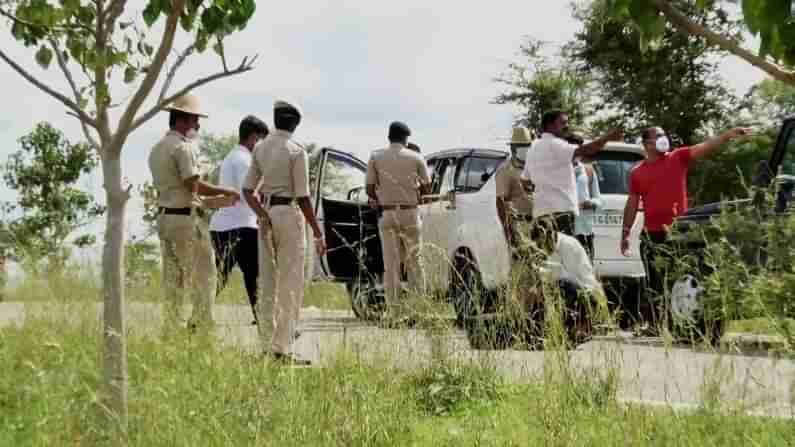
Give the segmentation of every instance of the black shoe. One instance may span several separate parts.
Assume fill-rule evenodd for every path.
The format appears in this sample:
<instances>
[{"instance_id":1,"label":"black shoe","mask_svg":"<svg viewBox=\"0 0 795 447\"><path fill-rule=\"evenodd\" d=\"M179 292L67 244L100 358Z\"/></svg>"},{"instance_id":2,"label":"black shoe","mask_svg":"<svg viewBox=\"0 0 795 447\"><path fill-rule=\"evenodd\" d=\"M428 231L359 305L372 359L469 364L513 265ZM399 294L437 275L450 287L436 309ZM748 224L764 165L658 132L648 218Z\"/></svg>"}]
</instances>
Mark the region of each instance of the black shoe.
<instances>
[{"instance_id":1,"label":"black shoe","mask_svg":"<svg viewBox=\"0 0 795 447\"><path fill-rule=\"evenodd\" d=\"M273 362L279 364L289 366L310 366L312 363L308 360L298 358L292 354L288 354L278 353L268 353L267 356L271 358Z\"/></svg>"}]
</instances>

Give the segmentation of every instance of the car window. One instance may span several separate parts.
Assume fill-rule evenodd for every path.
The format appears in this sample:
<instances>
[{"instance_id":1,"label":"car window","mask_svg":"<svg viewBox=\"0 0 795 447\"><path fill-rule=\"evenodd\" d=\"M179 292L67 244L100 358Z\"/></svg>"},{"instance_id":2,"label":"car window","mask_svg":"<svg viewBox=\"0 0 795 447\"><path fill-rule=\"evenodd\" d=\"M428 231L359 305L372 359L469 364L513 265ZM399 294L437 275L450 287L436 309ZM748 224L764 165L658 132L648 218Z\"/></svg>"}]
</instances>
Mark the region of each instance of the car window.
<instances>
[{"instance_id":1,"label":"car window","mask_svg":"<svg viewBox=\"0 0 795 447\"><path fill-rule=\"evenodd\" d=\"M454 177L456 173L456 159L451 158L449 159L445 159L440 167L439 174L440 179L438 189L440 194L445 194L451 191L454 186Z\"/></svg>"},{"instance_id":2,"label":"car window","mask_svg":"<svg viewBox=\"0 0 795 447\"><path fill-rule=\"evenodd\" d=\"M633 153L621 152L613 152L603 151L598 154L594 164L595 172L598 176L600 192L603 194L628 194L629 190L629 172L638 162L644 159L642 155Z\"/></svg>"},{"instance_id":3,"label":"car window","mask_svg":"<svg viewBox=\"0 0 795 447\"><path fill-rule=\"evenodd\" d=\"M475 192L481 189L494 173L502 161L500 158L476 157L468 157L460 164L455 183L457 192Z\"/></svg>"},{"instance_id":4,"label":"car window","mask_svg":"<svg viewBox=\"0 0 795 447\"><path fill-rule=\"evenodd\" d=\"M321 194L323 197L335 200L351 200L361 202L367 202L366 195L361 193L365 184L365 171L359 166L346 158L334 153L329 153L326 160L323 170L323 175L321 187Z\"/></svg>"},{"instance_id":5,"label":"car window","mask_svg":"<svg viewBox=\"0 0 795 447\"><path fill-rule=\"evenodd\" d=\"M451 161L451 159L445 158L438 158L434 160L434 169L431 173L432 181L431 194L439 194L441 190L441 185L442 185L445 172L447 172L447 167Z\"/></svg>"},{"instance_id":6,"label":"car window","mask_svg":"<svg viewBox=\"0 0 795 447\"><path fill-rule=\"evenodd\" d=\"M427 164L432 186L435 182L436 172L435 172L438 159L427 160Z\"/></svg>"}]
</instances>

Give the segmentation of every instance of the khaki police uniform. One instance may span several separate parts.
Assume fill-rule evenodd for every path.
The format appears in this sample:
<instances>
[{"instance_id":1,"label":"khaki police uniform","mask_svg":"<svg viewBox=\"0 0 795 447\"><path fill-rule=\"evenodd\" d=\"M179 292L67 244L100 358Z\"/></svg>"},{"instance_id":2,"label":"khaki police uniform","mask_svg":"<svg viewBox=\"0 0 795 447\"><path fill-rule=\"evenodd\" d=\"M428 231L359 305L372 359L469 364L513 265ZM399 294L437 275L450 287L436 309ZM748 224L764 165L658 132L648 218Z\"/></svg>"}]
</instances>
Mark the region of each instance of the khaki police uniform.
<instances>
[{"instance_id":1,"label":"khaki police uniform","mask_svg":"<svg viewBox=\"0 0 795 447\"><path fill-rule=\"evenodd\" d=\"M512 152L510 157L500 165L495 174L496 196L501 199L504 205L506 217L509 223L511 233L516 240L512 241L513 244L520 243L523 237L529 235L533 204L531 196L524 188L521 181L522 166L517 166L517 163L523 164L526 153L532 143L531 131L524 127L517 127L512 130L511 142Z\"/></svg>"},{"instance_id":2,"label":"khaki police uniform","mask_svg":"<svg viewBox=\"0 0 795 447\"><path fill-rule=\"evenodd\" d=\"M211 323L216 286L215 261L207 227L201 220L193 192L184 185L185 180L200 175L193 146L184 136L175 131L170 131L153 147L148 160L154 185L158 192L158 233L161 245L162 267L162 282L166 299L166 319L173 324L182 319L181 310L185 295L190 293L193 306L191 324Z\"/></svg>"},{"instance_id":3,"label":"khaki police uniform","mask_svg":"<svg viewBox=\"0 0 795 447\"><path fill-rule=\"evenodd\" d=\"M532 215L532 200L530 194L526 192L521 183L520 177L522 169L515 166L511 159L509 159L502 163L495 174L496 190L497 197L501 197L509 207L508 211L515 217L521 220L529 220Z\"/></svg>"},{"instance_id":4,"label":"khaki police uniform","mask_svg":"<svg viewBox=\"0 0 795 447\"><path fill-rule=\"evenodd\" d=\"M419 198L418 189L420 184L428 185L430 181L427 166L422 156L401 144L393 143L389 147L374 152L369 160L366 178L367 185L375 185L379 205L384 210L379 223L381 236L384 267L384 285L388 305L395 305L398 301L400 286L401 261L405 261L409 284L413 292L422 293L425 289L425 280L420 256L421 234L421 222L418 211Z\"/></svg>"},{"instance_id":5,"label":"khaki police uniform","mask_svg":"<svg viewBox=\"0 0 795 447\"><path fill-rule=\"evenodd\" d=\"M302 148L290 140L292 133L277 129L254 147L252 164L242 189L259 190L264 196L263 204L270 218L270 223L260 222L259 279L257 309L259 317L258 329L263 346L270 346L270 352L278 354L289 354L290 345L297 325L304 295L306 234L305 219L294 199L309 196L307 153Z\"/></svg>"}]
</instances>

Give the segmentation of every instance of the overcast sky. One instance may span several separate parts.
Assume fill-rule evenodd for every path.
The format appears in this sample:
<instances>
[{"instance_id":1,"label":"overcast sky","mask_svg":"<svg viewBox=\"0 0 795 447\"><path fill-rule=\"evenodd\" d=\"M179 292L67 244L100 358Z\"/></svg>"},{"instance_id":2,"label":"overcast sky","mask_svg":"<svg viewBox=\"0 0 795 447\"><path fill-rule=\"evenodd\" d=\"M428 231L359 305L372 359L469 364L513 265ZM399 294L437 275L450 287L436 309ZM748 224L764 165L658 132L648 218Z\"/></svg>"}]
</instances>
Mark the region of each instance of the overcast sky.
<instances>
[{"instance_id":1,"label":"overcast sky","mask_svg":"<svg viewBox=\"0 0 795 447\"><path fill-rule=\"evenodd\" d=\"M202 122L202 129L214 133L234 133L242 116L251 113L260 116L270 124L273 99L284 98L298 102L306 115L295 137L299 141L337 147L365 158L372 149L385 145L386 127L391 120L404 120L413 130L413 138L426 153L461 145L503 148L516 109L489 103L501 88L492 81L515 56L524 36L532 36L557 46L572 38L577 29L567 1L531 0L522 2L503 0L480 2L409 0L388 3L382 0L309 0L293 2L262 2L247 29L227 40L227 53L233 62L247 55L259 54L255 71L205 86L196 91L211 118ZM48 120L75 141L82 137L75 119L65 116L65 109L2 64L0 80L5 96L0 122L0 160L18 148L17 139L30 131L37 121ZM151 178L145 161L151 147L167 128L167 117L163 113L132 136L124 149L124 172L132 184L139 184ZM6 35L1 46L27 68L66 91L55 65L46 73L35 65L33 54ZM723 74L740 93L762 78L762 73L742 62L728 59L723 65ZM191 59L174 84L181 85L197 76L217 70L218 62L210 55ZM141 199L133 200L128 220L128 233L140 233ZM102 201L101 174L96 173L84 182ZM0 201L14 198L7 190L0 190ZM180 39L176 47L185 47L185 39Z\"/></svg>"}]
</instances>

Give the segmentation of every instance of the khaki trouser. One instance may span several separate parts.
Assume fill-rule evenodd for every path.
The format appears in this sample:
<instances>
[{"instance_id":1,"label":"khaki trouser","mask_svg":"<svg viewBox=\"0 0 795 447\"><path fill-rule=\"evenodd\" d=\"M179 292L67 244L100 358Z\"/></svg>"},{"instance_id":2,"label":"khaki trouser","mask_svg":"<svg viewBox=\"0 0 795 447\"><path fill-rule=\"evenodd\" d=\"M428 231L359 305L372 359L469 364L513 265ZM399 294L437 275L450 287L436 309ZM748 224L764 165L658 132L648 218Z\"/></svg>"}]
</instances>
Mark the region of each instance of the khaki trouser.
<instances>
[{"instance_id":1,"label":"khaki trouser","mask_svg":"<svg viewBox=\"0 0 795 447\"><path fill-rule=\"evenodd\" d=\"M391 306L398 303L400 290L401 268L401 260L405 263L410 288L413 293L422 294L425 289L424 271L421 265L420 249L421 241L421 223L417 209L385 210L379 222L381 235L384 267L384 285L387 305Z\"/></svg>"},{"instance_id":2,"label":"khaki trouser","mask_svg":"<svg viewBox=\"0 0 795 447\"><path fill-rule=\"evenodd\" d=\"M198 324L211 323L213 319L213 307L216 289L216 272L214 254L206 224L197 217L193 216L161 214L158 218L158 231L161 247L163 276L162 281L166 302L166 321L171 324L177 324L182 318L182 308L186 294L190 294L193 307L190 323Z\"/></svg>"},{"instance_id":3,"label":"khaki trouser","mask_svg":"<svg viewBox=\"0 0 795 447\"><path fill-rule=\"evenodd\" d=\"M270 347L270 352L287 354L299 319L299 313L303 303L305 280L305 250L306 244L304 218L301 212L296 206L274 206L268 211L271 221L271 227L260 226L259 279L257 310L259 321L258 330L263 347Z\"/></svg>"}]
</instances>

